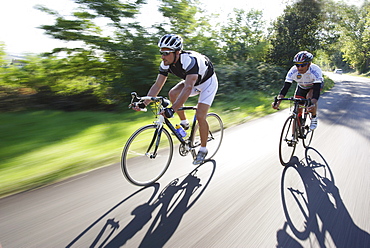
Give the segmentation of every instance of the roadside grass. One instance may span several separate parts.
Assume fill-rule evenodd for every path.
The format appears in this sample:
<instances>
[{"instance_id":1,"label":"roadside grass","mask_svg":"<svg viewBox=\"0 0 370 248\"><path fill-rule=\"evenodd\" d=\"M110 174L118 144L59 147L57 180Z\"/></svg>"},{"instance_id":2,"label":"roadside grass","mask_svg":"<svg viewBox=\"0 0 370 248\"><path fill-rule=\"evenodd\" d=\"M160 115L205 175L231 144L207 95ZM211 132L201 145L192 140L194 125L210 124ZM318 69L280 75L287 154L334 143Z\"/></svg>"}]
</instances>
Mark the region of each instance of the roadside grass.
<instances>
[{"instance_id":1,"label":"roadside grass","mask_svg":"<svg viewBox=\"0 0 370 248\"><path fill-rule=\"evenodd\" d=\"M85 172L96 168L113 164L119 162L123 146L131 134L141 126L153 123L153 114L127 110L122 113L96 112L31 111L7 113L0 113L0 132L2 136L0 140L0 197L17 192L28 190L59 181L77 174ZM275 112L271 107L274 96L268 96L261 92L249 92L235 97L233 101L216 101L210 111L218 113L221 117L226 128ZM326 84L326 88L331 88L334 83ZM190 106L196 102L192 100L186 105ZM282 108L289 107L282 104Z\"/></svg>"},{"instance_id":2,"label":"roadside grass","mask_svg":"<svg viewBox=\"0 0 370 248\"><path fill-rule=\"evenodd\" d=\"M121 150L128 136L140 126L148 123L148 117L135 112L119 114L96 112L72 112L50 111L36 111L32 112L0 113L0 128L2 135L0 143L0 195L30 189L74 175L94 168L111 164L119 161Z\"/></svg>"}]
</instances>

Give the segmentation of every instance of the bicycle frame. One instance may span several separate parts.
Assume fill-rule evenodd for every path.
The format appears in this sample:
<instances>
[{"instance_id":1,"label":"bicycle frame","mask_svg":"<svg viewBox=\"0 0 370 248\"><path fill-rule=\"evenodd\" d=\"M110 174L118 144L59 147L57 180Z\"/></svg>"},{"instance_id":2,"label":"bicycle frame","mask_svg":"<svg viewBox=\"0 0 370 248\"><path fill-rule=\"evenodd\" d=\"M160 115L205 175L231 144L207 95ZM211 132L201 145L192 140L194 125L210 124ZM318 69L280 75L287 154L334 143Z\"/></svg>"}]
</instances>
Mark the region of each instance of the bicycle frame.
<instances>
[{"instance_id":1,"label":"bicycle frame","mask_svg":"<svg viewBox=\"0 0 370 248\"><path fill-rule=\"evenodd\" d=\"M294 117L296 121L297 126L296 131L298 133L298 137L306 138L303 136L305 136L304 131L301 129L303 128L306 121L306 106L302 105L298 102L294 102L294 109L292 114ZM302 108L302 111L299 111L300 108Z\"/></svg>"},{"instance_id":2,"label":"bicycle frame","mask_svg":"<svg viewBox=\"0 0 370 248\"><path fill-rule=\"evenodd\" d=\"M298 126L294 128L300 138L305 138L305 135L303 130L306 120L307 115L305 114L309 114L309 113L306 108L311 105L311 99L306 99L296 98L290 97L292 98L283 98L279 99L275 97L275 103L280 100L285 100L294 101L294 104L293 111L291 111L291 117L292 115L295 120L294 124L295 122ZM303 111L299 111L300 108L303 108ZM304 104L301 103L304 102Z\"/></svg>"},{"instance_id":3,"label":"bicycle frame","mask_svg":"<svg viewBox=\"0 0 370 248\"><path fill-rule=\"evenodd\" d=\"M151 100L159 103L160 105L156 114L157 119L154 123L157 127L157 128L149 145L146 154L147 157L154 159L157 155L157 151L161 137L162 132L164 124L169 128L178 140L185 148L187 151L191 151L193 158L195 158L196 154L194 150L195 146L190 142L192 141L196 131L195 129L196 123L196 115L194 115L193 121L190 135L186 141L176 130L169 119L159 113L169 104L168 100L162 97L138 97L136 93L132 93L132 99L131 104L128 106L131 107L134 101L138 101ZM196 107L183 107L178 110L196 110ZM154 144L155 146L154 152L151 155L149 152ZM147 111L144 108L143 111Z\"/></svg>"}]
</instances>

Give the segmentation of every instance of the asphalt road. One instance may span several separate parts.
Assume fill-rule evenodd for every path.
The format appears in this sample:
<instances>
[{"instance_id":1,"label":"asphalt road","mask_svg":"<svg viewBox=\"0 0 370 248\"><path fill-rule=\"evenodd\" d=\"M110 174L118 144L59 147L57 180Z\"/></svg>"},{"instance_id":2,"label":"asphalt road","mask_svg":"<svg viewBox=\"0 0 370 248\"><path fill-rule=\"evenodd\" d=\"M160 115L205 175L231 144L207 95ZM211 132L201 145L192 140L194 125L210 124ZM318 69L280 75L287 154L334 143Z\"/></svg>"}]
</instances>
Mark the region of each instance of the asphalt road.
<instances>
[{"instance_id":1,"label":"asphalt road","mask_svg":"<svg viewBox=\"0 0 370 248\"><path fill-rule=\"evenodd\" d=\"M0 243L3 248L38 247L229 247L370 247L370 79L329 74L337 83L331 91L323 94L319 102L319 125L315 133L311 148L304 150L300 143L290 166L284 168L280 165L278 157L278 141L283 123L289 114L288 110L279 111L271 115L226 130L222 146L215 158L196 169L191 163L190 157L181 157L176 153L173 163L165 175L155 185L145 188L130 185L122 175L118 164L105 167L44 188L11 196L0 200Z\"/></svg>"}]
</instances>

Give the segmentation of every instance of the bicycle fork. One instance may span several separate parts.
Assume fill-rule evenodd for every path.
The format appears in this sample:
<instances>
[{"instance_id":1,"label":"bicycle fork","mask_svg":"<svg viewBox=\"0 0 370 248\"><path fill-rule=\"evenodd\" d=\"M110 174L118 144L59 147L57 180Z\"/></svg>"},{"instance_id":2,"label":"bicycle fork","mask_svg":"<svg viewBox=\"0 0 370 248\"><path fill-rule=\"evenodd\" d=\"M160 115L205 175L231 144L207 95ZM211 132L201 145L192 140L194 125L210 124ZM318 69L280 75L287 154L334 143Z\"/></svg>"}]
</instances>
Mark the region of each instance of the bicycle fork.
<instances>
[{"instance_id":1,"label":"bicycle fork","mask_svg":"<svg viewBox=\"0 0 370 248\"><path fill-rule=\"evenodd\" d=\"M293 113L291 117L291 121L292 120L289 124L289 126L286 133L285 134L285 142L287 142L288 146L292 147L296 145L298 142L298 136L300 135L299 124L299 118L296 116L299 116L295 113ZM291 130L291 133L289 133L289 130Z\"/></svg>"},{"instance_id":2,"label":"bicycle fork","mask_svg":"<svg viewBox=\"0 0 370 248\"><path fill-rule=\"evenodd\" d=\"M163 126L164 118L163 116L159 116L159 118L155 123L157 126L152 139L145 154L145 155L151 159L155 159L157 155L157 151L159 146L159 143L161 139L162 130ZM151 149L152 149L153 145L155 145L153 153L150 153Z\"/></svg>"},{"instance_id":3,"label":"bicycle fork","mask_svg":"<svg viewBox=\"0 0 370 248\"><path fill-rule=\"evenodd\" d=\"M162 131L162 129L161 128L157 128L150 143L146 152L145 155L151 159L155 159L157 155L157 151L159 146L160 139ZM155 142L155 145L153 153L150 153L151 150L154 144Z\"/></svg>"}]
</instances>

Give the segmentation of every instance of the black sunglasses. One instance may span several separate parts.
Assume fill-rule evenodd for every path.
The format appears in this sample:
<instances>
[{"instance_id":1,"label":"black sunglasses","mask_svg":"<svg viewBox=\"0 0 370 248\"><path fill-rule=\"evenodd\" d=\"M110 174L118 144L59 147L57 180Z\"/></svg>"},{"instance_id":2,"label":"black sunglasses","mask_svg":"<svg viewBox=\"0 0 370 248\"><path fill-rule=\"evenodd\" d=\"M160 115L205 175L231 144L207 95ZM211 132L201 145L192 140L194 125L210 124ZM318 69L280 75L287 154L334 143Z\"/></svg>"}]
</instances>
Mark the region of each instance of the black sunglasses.
<instances>
[{"instance_id":1,"label":"black sunglasses","mask_svg":"<svg viewBox=\"0 0 370 248\"><path fill-rule=\"evenodd\" d=\"M303 64L295 64L296 67L304 67L309 63L305 63Z\"/></svg>"},{"instance_id":2,"label":"black sunglasses","mask_svg":"<svg viewBox=\"0 0 370 248\"><path fill-rule=\"evenodd\" d=\"M160 54L164 56L167 56L171 53L176 52L174 51L160 51Z\"/></svg>"}]
</instances>

